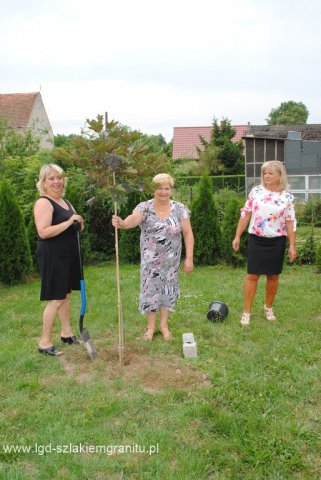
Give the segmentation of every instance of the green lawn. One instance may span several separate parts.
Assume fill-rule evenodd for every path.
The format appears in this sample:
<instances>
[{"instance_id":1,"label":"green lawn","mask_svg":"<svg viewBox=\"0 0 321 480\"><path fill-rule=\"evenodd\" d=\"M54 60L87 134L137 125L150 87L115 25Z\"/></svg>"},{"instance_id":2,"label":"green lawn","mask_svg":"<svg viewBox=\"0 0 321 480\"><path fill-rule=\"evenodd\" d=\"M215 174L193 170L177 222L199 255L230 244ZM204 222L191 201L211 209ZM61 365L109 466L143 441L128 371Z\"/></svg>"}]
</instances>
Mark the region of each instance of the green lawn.
<instances>
[{"instance_id":1,"label":"green lawn","mask_svg":"<svg viewBox=\"0 0 321 480\"><path fill-rule=\"evenodd\" d=\"M177 480L238 479L321 479L321 337L320 278L313 267L286 267L282 275L275 310L279 322L270 324L263 319L264 281L262 277L254 306L251 327L241 327L239 321L242 308L242 287L245 270L222 267L197 268L191 276L181 276L181 295L170 325L174 339L166 344L158 334L148 345L141 340L145 319L138 311L139 266L121 266L121 284L125 339L125 363L119 366L115 266L111 264L85 268L88 303L85 323L98 350L98 359L93 363L83 346L63 347L65 355L59 359L43 356L37 352L43 304L38 301L39 279L12 288L0 287L0 350L1 368L0 397L0 479L165 479ZM211 300L222 300L229 306L229 314L223 323L213 324L205 318ZM197 342L199 357L187 360L183 358L181 337L184 332L193 332ZM73 326L77 330L80 301L79 293L73 293ZM55 343L59 345L59 325L57 321L54 333Z\"/></svg>"}]
</instances>

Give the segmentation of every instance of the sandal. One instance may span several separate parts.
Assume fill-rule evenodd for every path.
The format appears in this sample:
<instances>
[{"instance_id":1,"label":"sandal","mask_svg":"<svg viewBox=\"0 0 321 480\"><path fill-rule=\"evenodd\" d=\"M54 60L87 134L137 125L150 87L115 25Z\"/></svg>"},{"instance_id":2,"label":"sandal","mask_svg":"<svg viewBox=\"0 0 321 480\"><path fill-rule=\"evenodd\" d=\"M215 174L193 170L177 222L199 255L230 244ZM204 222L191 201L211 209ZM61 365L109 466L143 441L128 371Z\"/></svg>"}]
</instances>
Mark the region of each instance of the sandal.
<instances>
[{"instance_id":1,"label":"sandal","mask_svg":"<svg viewBox=\"0 0 321 480\"><path fill-rule=\"evenodd\" d=\"M154 334L154 330L152 329L147 328L147 329L144 334L143 337L144 340L147 341L152 341Z\"/></svg>"},{"instance_id":2,"label":"sandal","mask_svg":"<svg viewBox=\"0 0 321 480\"><path fill-rule=\"evenodd\" d=\"M159 330L161 331L164 341L168 341L172 339L172 335L168 328L164 328Z\"/></svg>"},{"instance_id":3,"label":"sandal","mask_svg":"<svg viewBox=\"0 0 321 480\"><path fill-rule=\"evenodd\" d=\"M270 308L265 305L264 306L264 312L265 316L268 321L276 321L277 319L274 314L272 307Z\"/></svg>"},{"instance_id":4,"label":"sandal","mask_svg":"<svg viewBox=\"0 0 321 480\"><path fill-rule=\"evenodd\" d=\"M63 355L63 352L58 350L57 350L55 346L50 346L52 347L44 348L39 347L38 350L41 354L42 353L53 356L59 356Z\"/></svg>"},{"instance_id":5,"label":"sandal","mask_svg":"<svg viewBox=\"0 0 321 480\"><path fill-rule=\"evenodd\" d=\"M243 312L240 323L245 326L248 326L250 323L250 313L247 313Z\"/></svg>"},{"instance_id":6,"label":"sandal","mask_svg":"<svg viewBox=\"0 0 321 480\"><path fill-rule=\"evenodd\" d=\"M65 337L61 336L61 341L66 344L72 345L76 345L80 344L79 340L74 336Z\"/></svg>"}]
</instances>

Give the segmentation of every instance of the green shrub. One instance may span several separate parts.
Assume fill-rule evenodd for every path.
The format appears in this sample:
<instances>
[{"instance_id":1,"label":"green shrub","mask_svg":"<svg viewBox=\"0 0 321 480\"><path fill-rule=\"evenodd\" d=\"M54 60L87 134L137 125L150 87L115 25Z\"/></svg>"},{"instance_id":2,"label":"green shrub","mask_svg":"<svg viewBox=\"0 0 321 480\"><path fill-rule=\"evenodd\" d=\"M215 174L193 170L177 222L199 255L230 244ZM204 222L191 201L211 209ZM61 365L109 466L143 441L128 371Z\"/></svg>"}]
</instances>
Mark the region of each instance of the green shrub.
<instances>
[{"instance_id":1,"label":"green shrub","mask_svg":"<svg viewBox=\"0 0 321 480\"><path fill-rule=\"evenodd\" d=\"M321 199L315 199L311 200L306 204L304 209L303 220L306 224L310 224L317 225L321 226Z\"/></svg>"},{"instance_id":2,"label":"green shrub","mask_svg":"<svg viewBox=\"0 0 321 480\"><path fill-rule=\"evenodd\" d=\"M221 256L221 245L222 241L221 230L219 222L217 206L212 194L212 188L210 179L206 176L203 176L200 182L199 191L199 196L193 201L191 211L191 222L195 239L194 258L195 265L213 265L218 263Z\"/></svg>"},{"instance_id":3,"label":"green shrub","mask_svg":"<svg viewBox=\"0 0 321 480\"><path fill-rule=\"evenodd\" d=\"M247 234L242 234L239 252L234 252L232 246L232 242L235 236L236 229L240 218L240 210L244 203L235 193L231 195L226 205L222 225L222 234L223 238L222 249L222 255L226 263L235 266L243 266L246 260L245 255L247 239Z\"/></svg>"},{"instance_id":4,"label":"green shrub","mask_svg":"<svg viewBox=\"0 0 321 480\"><path fill-rule=\"evenodd\" d=\"M111 223L111 219L113 212L112 201L105 196L97 196L92 204L88 208L86 218L88 221L88 231L91 250L90 254L92 259L99 258L105 258L114 254L115 250L114 233L114 229Z\"/></svg>"},{"instance_id":5,"label":"green shrub","mask_svg":"<svg viewBox=\"0 0 321 480\"><path fill-rule=\"evenodd\" d=\"M213 190L218 190L228 188L238 191L245 191L245 175L238 174L240 175L225 175L209 176ZM196 186L199 182L201 178L200 176L187 176L183 177L179 177L177 180L184 182L188 185L192 186Z\"/></svg>"},{"instance_id":6,"label":"green shrub","mask_svg":"<svg viewBox=\"0 0 321 480\"><path fill-rule=\"evenodd\" d=\"M311 232L306 238L302 246L299 248L297 258L297 263L304 265L302 264L310 265L314 264L316 260L316 247L315 245L313 231L311 231Z\"/></svg>"},{"instance_id":7,"label":"green shrub","mask_svg":"<svg viewBox=\"0 0 321 480\"><path fill-rule=\"evenodd\" d=\"M317 272L320 273L321 273L321 242L320 242L317 247L316 250L316 259L315 264L316 262Z\"/></svg>"},{"instance_id":8,"label":"green shrub","mask_svg":"<svg viewBox=\"0 0 321 480\"><path fill-rule=\"evenodd\" d=\"M9 285L25 279L30 272L32 263L24 218L11 184L6 180L0 181L0 244L0 281Z\"/></svg>"},{"instance_id":9,"label":"green shrub","mask_svg":"<svg viewBox=\"0 0 321 480\"><path fill-rule=\"evenodd\" d=\"M140 239L141 229L138 227L126 230L120 230L119 241L119 253L120 261L124 263L131 263L136 264L140 262ZM127 203L126 206L121 209L120 216L125 219L133 210L137 204L144 200L144 196L140 195L135 192L133 192L128 195Z\"/></svg>"},{"instance_id":10,"label":"green shrub","mask_svg":"<svg viewBox=\"0 0 321 480\"><path fill-rule=\"evenodd\" d=\"M47 151L42 151L30 157L9 157L4 160L3 165L4 170L3 173L3 178L6 178L10 183L16 196L27 224L29 219L30 213L32 211L36 192L37 194L36 186L40 169L43 165L52 161Z\"/></svg>"},{"instance_id":11,"label":"green shrub","mask_svg":"<svg viewBox=\"0 0 321 480\"><path fill-rule=\"evenodd\" d=\"M214 193L214 198L216 202L218 209L220 221L223 221L227 205L231 200L236 198L240 200L240 204L242 207L245 201L245 197L244 194L239 193L227 187L226 187Z\"/></svg>"},{"instance_id":12,"label":"green shrub","mask_svg":"<svg viewBox=\"0 0 321 480\"><path fill-rule=\"evenodd\" d=\"M84 264L92 260L92 256L89 231L89 212L88 214L89 207L86 206L86 202L88 195L87 180L86 173L80 168L71 167L68 171L68 180L65 197L72 205L76 212L84 218L84 229L81 233L80 240L81 238L81 247Z\"/></svg>"},{"instance_id":13,"label":"green shrub","mask_svg":"<svg viewBox=\"0 0 321 480\"><path fill-rule=\"evenodd\" d=\"M27 230L28 242L29 244L31 257L32 259L32 263L35 269L38 269L38 262L36 253L37 243L37 232L33 213L33 209L30 214L29 223L28 221Z\"/></svg>"}]
</instances>

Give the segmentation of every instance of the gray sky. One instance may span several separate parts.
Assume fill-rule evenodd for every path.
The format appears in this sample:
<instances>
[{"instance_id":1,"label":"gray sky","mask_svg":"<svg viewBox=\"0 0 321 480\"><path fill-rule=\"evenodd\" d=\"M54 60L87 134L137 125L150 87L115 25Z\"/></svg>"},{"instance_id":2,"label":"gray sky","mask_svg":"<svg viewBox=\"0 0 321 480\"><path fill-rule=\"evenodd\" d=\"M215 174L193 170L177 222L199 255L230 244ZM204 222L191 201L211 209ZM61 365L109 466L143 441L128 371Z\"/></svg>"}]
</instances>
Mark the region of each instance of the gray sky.
<instances>
[{"instance_id":1,"label":"gray sky","mask_svg":"<svg viewBox=\"0 0 321 480\"><path fill-rule=\"evenodd\" d=\"M264 124L271 109L279 106L281 102L291 100L304 102L310 113L307 123L321 123L321 35L320 30L321 4L320 0L310 0L304 4L301 0L198 0L90 0L1 0L0 8L0 93L16 93L40 91L55 134L79 133L86 120L106 111L109 117L144 133L161 134L169 141L173 134L173 127L211 125L214 117L231 119L233 125L246 124Z\"/></svg>"}]
</instances>

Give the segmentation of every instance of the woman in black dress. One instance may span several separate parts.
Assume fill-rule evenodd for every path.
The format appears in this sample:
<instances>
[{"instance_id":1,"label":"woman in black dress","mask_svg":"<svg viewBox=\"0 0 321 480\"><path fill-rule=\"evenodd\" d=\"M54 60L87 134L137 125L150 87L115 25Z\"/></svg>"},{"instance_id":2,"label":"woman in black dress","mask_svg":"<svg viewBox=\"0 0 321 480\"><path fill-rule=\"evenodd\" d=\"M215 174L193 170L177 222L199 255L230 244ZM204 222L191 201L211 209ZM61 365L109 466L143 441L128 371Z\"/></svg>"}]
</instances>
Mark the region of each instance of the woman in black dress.
<instances>
[{"instance_id":1,"label":"woman in black dress","mask_svg":"<svg viewBox=\"0 0 321 480\"><path fill-rule=\"evenodd\" d=\"M79 344L77 338L73 335L70 323L70 291L80 289L80 270L78 254L76 230L73 225L74 221L79 222L82 231L84 226L82 217L75 212L71 204L63 198L67 181L62 169L58 166L53 164L48 164L41 168L37 187L41 196L35 203L34 214L36 227L38 234L37 251L41 281L41 288L40 299L48 302L43 313L43 329L39 344L39 352L55 356L61 355L63 352L56 349L52 342L52 330L57 314L61 321L61 339L63 343L72 344Z\"/></svg>"}]
</instances>

